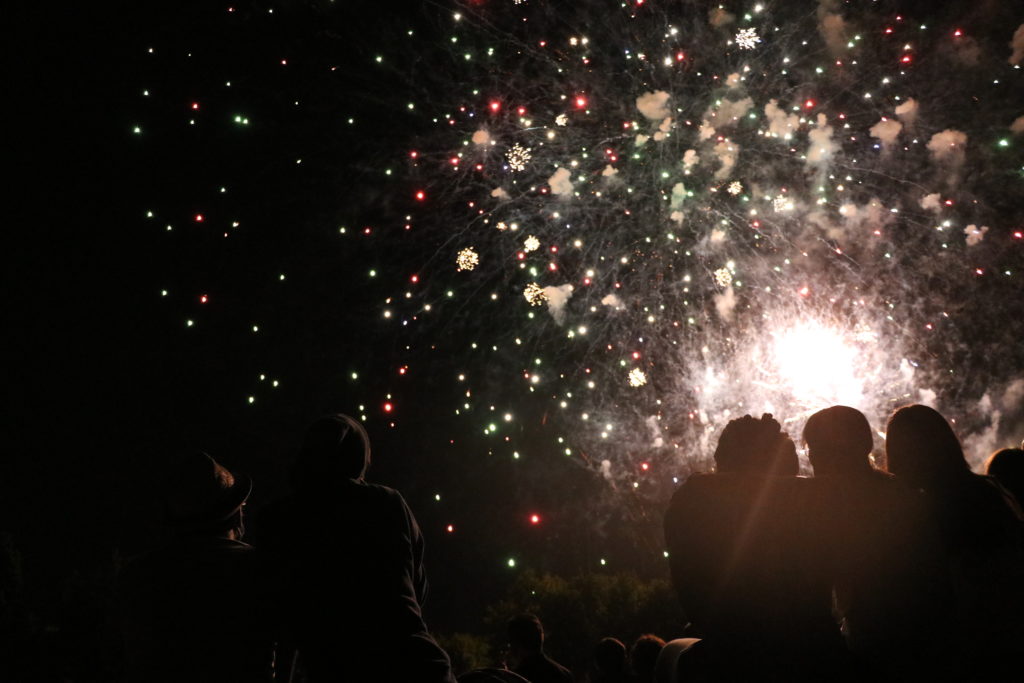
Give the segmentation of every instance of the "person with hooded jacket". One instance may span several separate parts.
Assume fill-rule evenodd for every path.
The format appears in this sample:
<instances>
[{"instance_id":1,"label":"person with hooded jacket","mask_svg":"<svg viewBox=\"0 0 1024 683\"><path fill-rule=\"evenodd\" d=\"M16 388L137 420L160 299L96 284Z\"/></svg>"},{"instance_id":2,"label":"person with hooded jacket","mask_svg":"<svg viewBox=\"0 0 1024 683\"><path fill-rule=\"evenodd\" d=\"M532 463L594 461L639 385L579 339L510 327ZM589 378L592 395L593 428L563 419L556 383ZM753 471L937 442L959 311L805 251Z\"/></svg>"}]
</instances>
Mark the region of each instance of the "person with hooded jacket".
<instances>
[{"instance_id":1,"label":"person with hooded jacket","mask_svg":"<svg viewBox=\"0 0 1024 683\"><path fill-rule=\"evenodd\" d=\"M430 635L420 610L428 589L423 563L424 541L412 511L397 490L364 481L370 461L370 441L363 427L348 415L334 415L318 419L308 430L291 474L292 495L267 507L259 516L258 537L261 549L267 554L269 585L278 614L281 641L294 647L310 681L407 681L453 683L449 658Z\"/></svg>"}]
</instances>

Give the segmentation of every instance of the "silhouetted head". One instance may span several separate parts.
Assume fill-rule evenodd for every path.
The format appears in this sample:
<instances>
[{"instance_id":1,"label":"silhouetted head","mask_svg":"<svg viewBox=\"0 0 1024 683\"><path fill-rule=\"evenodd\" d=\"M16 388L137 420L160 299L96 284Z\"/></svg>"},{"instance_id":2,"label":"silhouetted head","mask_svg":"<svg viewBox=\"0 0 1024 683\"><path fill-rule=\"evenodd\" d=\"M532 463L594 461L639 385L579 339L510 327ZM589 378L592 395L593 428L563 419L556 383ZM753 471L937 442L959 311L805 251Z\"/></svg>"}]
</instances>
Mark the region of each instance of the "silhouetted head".
<instances>
[{"instance_id":1,"label":"silhouetted head","mask_svg":"<svg viewBox=\"0 0 1024 683\"><path fill-rule=\"evenodd\" d=\"M808 419L803 431L803 438L809 449L809 459L816 476L849 474L871 468L869 457L873 446L873 438L870 426L862 412L850 407L836 405L817 412Z\"/></svg>"},{"instance_id":2,"label":"silhouetted head","mask_svg":"<svg viewBox=\"0 0 1024 683\"><path fill-rule=\"evenodd\" d=\"M911 405L897 409L888 420L886 434L886 451L888 470L893 474L916 486L925 488L955 481L970 472L959 441L952 428L943 416L932 408L922 405Z\"/></svg>"},{"instance_id":3,"label":"silhouetted head","mask_svg":"<svg viewBox=\"0 0 1024 683\"><path fill-rule=\"evenodd\" d=\"M246 476L233 474L214 460L210 455L200 451L188 451L180 455L172 464L163 481L163 498L166 520L176 532L190 534L210 534L219 535L234 531L241 535L241 510L251 490L251 480Z\"/></svg>"},{"instance_id":4,"label":"silhouetted head","mask_svg":"<svg viewBox=\"0 0 1024 683\"><path fill-rule=\"evenodd\" d=\"M597 674L606 676L625 673L627 654L625 645L617 639L612 637L607 637L598 642L593 654L593 663Z\"/></svg>"},{"instance_id":5,"label":"silhouetted head","mask_svg":"<svg viewBox=\"0 0 1024 683\"><path fill-rule=\"evenodd\" d=\"M787 434L781 431L781 425L769 414L765 414L759 419L747 415L729 422L723 430L714 454L717 471L721 473L736 473L766 475L797 475L799 465L794 444Z\"/></svg>"},{"instance_id":6,"label":"silhouetted head","mask_svg":"<svg viewBox=\"0 0 1024 683\"><path fill-rule=\"evenodd\" d=\"M1004 448L993 453L986 462L985 473L993 477L1008 491L1015 497L1024 508L1024 449L1014 448Z\"/></svg>"},{"instance_id":7,"label":"silhouetted head","mask_svg":"<svg viewBox=\"0 0 1024 683\"><path fill-rule=\"evenodd\" d=\"M368 435L360 423L349 415L337 414L323 417L315 421L306 432L300 452L291 472L292 485L298 490L330 484L346 479L363 479L370 462L370 445Z\"/></svg>"},{"instance_id":8,"label":"silhouetted head","mask_svg":"<svg viewBox=\"0 0 1024 683\"><path fill-rule=\"evenodd\" d=\"M521 614L510 619L507 624L509 645L512 650L523 652L536 652L542 649L544 638L543 626L539 618L532 614Z\"/></svg>"},{"instance_id":9,"label":"silhouetted head","mask_svg":"<svg viewBox=\"0 0 1024 683\"><path fill-rule=\"evenodd\" d=\"M653 683L655 670L658 657L662 649L665 645L665 641L653 634L643 634L635 641L630 652L630 665L638 683Z\"/></svg>"}]
</instances>

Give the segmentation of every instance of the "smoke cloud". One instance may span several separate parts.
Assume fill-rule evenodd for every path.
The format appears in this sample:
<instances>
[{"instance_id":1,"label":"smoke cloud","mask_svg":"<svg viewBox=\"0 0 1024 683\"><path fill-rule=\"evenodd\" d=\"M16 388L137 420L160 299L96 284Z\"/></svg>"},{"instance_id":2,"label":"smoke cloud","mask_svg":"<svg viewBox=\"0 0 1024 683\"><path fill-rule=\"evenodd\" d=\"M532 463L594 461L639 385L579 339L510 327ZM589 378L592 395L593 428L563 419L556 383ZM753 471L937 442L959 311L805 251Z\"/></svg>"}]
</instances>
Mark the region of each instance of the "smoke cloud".
<instances>
[{"instance_id":1,"label":"smoke cloud","mask_svg":"<svg viewBox=\"0 0 1024 683\"><path fill-rule=\"evenodd\" d=\"M684 168L688 170L700 162L700 157L694 149L689 149L684 153L683 162Z\"/></svg>"},{"instance_id":2,"label":"smoke cloud","mask_svg":"<svg viewBox=\"0 0 1024 683\"><path fill-rule=\"evenodd\" d=\"M754 104L752 98L748 97L740 100L723 100L716 111L712 109L707 113L708 118L713 118L716 126L721 127L729 125L733 123L747 114Z\"/></svg>"},{"instance_id":3,"label":"smoke cloud","mask_svg":"<svg viewBox=\"0 0 1024 683\"><path fill-rule=\"evenodd\" d=\"M708 17L710 25L717 28L733 23L736 17L720 7L716 7L709 10Z\"/></svg>"},{"instance_id":4,"label":"smoke cloud","mask_svg":"<svg viewBox=\"0 0 1024 683\"><path fill-rule=\"evenodd\" d=\"M1021 63L1024 58L1024 24L1021 24L1016 30L1010 43L1012 53L1008 60L1010 64L1015 66Z\"/></svg>"},{"instance_id":5,"label":"smoke cloud","mask_svg":"<svg viewBox=\"0 0 1024 683\"><path fill-rule=\"evenodd\" d=\"M880 141L884 149L890 148L896 141L903 126L899 121L884 118L869 129L869 133L872 137Z\"/></svg>"},{"instance_id":6,"label":"smoke cloud","mask_svg":"<svg viewBox=\"0 0 1024 683\"><path fill-rule=\"evenodd\" d=\"M984 235L988 232L989 228L988 226L981 226L980 228L974 224L969 224L963 231L966 237L966 242L967 246L974 246L980 243L984 239Z\"/></svg>"},{"instance_id":7,"label":"smoke cloud","mask_svg":"<svg viewBox=\"0 0 1024 683\"><path fill-rule=\"evenodd\" d=\"M942 207L940 193L933 193L925 196L920 200L920 206L924 209L936 212L940 212Z\"/></svg>"},{"instance_id":8,"label":"smoke cloud","mask_svg":"<svg viewBox=\"0 0 1024 683\"><path fill-rule=\"evenodd\" d=\"M570 197L573 192L573 185L570 179L571 174L569 170L564 168L558 168L554 174L547 181L551 189L552 194L564 197Z\"/></svg>"},{"instance_id":9,"label":"smoke cloud","mask_svg":"<svg viewBox=\"0 0 1024 683\"><path fill-rule=\"evenodd\" d=\"M844 19L839 13L839 3L835 0L820 0L817 11L819 33L825 42L831 54L838 57L846 48L846 28Z\"/></svg>"},{"instance_id":10,"label":"smoke cloud","mask_svg":"<svg viewBox=\"0 0 1024 683\"><path fill-rule=\"evenodd\" d=\"M823 114L819 114L817 118L817 124L815 128L809 131L808 135L810 142L806 156L807 166L825 166L839 148L839 144L832 140L833 128L827 124L827 117Z\"/></svg>"},{"instance_id":11,"label":"smoke cloud","mask_svg":"<svg viewBox=\"0 0 1024 683\"><path fill-rule=\"evenodd\" d=\"M566 284L559 286L549 286L542 289L546 297L548 310L555 322L560 325L564 324L565 316L565 307L568 301L572 296L574 289L571 284Z\"/></svg>"},{"instance_id":12,"label":"smoke cloud","mask_svg":"<svg viewBox=\"0 0 1024 683\"><path fill-rule=\"evenodd\" d=\"M645 118L652 120L660 120L668 117L670 113L667 104L669 97L669 93L664 91L647 92L640 96L636 100L636 107Z\"/></svg>"},{"instance_id":13,"label":"smoke cloud","mask_svg":"<svg viewBox=\"0 0 1024 683\"><path fill-rule=\"evenodd\" d=\"M772 99L765 105L764 112L769 122L769 132L774 136L785 139L789 139L799 126L799 117L795 114L788 114L778 106L778 100Z\"/></svg>"},{"instance_id":14,"label":"smoke cloud","mask_svg":"<svg viewBox=\"0 0 1024 683\"><path fill-rule=\"evenodd\" d=\"M895 112L896 116L909 128L914 126L918 112L919 105L915 99L911 98L896 107Z\"/></svg>"},{"instance_id":15,"label":"smoke cloud","mask_svg":"<svg viewBox=\"0 0 1024 683\"><path fill-rule=\"evenodd\" d=\"M601 299L601 303L616 310L620 310L624 308L624 306L620 298L616 294L612 293L607 295Z\"/></svg>"},{"instance_id":16,"label":"smoke cloud","mask_svg":"<svg viewBox=\"0 0 1024 683\"><path fill-rule=\"evenodd\" d=\"M928 142L927 147L931 153L934 160L938 162L948 162L959 165L963 160L965 147L967 140L967 134L954 129L946 129L939 133L934 134Z\"/></svg>"},{"instance_id":17,"label":"smoke cloud","mask_svg":"<svg viewBox=\"0 0 1024 683\"><path fill-rule=\"evenodd\" d=\"M727 140L716 144L713 151L721 163L721 167L716 172L713 177L717 180L722 180L729 177L736 163L740 149L738 145Z\"/></svg>"},{"instance_id":18,"label":"smoke cloud","mask_svg":"<svg viewBox=\"0 0 1024 683\"><path fill-rule=\"evenodd\" d=\"M713 299L717 313L724 321L730 321L737 302L733 287L729 285L724 292L714 295Z\"/></svg>"}]
</instances>

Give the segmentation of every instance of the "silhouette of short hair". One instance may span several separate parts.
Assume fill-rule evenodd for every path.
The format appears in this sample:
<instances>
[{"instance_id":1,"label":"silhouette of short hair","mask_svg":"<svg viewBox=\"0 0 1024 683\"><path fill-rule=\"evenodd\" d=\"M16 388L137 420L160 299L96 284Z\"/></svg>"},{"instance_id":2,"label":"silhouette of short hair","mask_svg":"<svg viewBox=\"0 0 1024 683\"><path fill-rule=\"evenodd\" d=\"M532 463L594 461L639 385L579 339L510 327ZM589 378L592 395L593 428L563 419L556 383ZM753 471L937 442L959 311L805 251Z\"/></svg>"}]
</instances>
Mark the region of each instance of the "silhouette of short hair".
<instances>
[{"instance_id":1,"label":"silhouette of short hair","mask_svg":"<svg viewBox=\"0 0 1024 683\"><path fill-rule=\"evenodd\" d=\"M653 681L657 659L665 645L665 641L654 634L643 634L633 643L630 653L630 660L632 671L638 675L640 681Z\"/></svg>"},{"instance_id":2,"label":"silhouette of short hair","mask_svg":"<svg viewBox=\"0 0 1024 683\"><path fill-rule=\"evenodd\" d=\"M873 447L873 438L871 428L866 417L859 410L846 406L836 405L817 412L808 419L803 431L803 438L809 449L811 464L817 474L863 468L870 465L868 457Z\"/></svg>"},{"instance_id":3,"label":"silhouette of short hair","mask_svg":"<svg viewBox=\"0 0 1024 683\"><path fill-rule=\"evenodd\" d=\"M730 421L723 430L714 454L717 471L721 473L741 473L765 475L795 475L798 471L799 465L794 445L787 435L781 429L781 425L769 414L764 414L760 419L747 415Z\"/></svg>"},{"instance_id":4,"label":"silhouette of short hair","mask_svg":"<svg viewBox=\"0 0 1024 683\"><path fill-rule=\"evenodd\" d=\"M953 429L944 417L934 409L923 405L916 404L899 408L889 418L886 431L886 453L888 470L893 474L902 477L915 484L944 482L958 478L970 473L961 445Z\"/></svg>"},{"instance_id":5,"label":"silhouette of short hair","mask_svg":"<svg viewBox=\"0 0 1024 683\"><path fill-rule=\"evenodd\" d=\"M986 460L985 473L994 478L1017 499L1018 503L1024 506L1024 450L1017 448L1004 448L995 452Z\"/></svg>"},{"instance_id":6,"label":"silhouette of short hair","mask_svg":"<svg viewBox=\"0 0 1024 683\"><path fill-rule=\"evenodd\" d=\"M291 473L292 484L297 490L342 479L361 479L369 466L371 455L369 438L363 426L352 417L342 414L335 414L319 418L307 429L300 452Z\"/></svg>"},{"instance_id":7,"label":"silhouette of short hair","mask_svg":"<svg viewBox=\"0 0 1024 683\"><path fill-rule=\"evenodd\" d=\"M538 617L532 614L522 614L511 618L507 624L509 645L517 646L524 649L537 650L543 646L544 633L542 623Z\"/></svg>"},{"instance_id":8,"label":"silhouette of short hair","mask_svg":"<svg viewBox=\"0 0 1024 683\"><path fill-rule=\"evenodd\" d=\"M604 637L596 646L593 654L593 658L596 669L601 672L610 673L620 673L625 669L626 659L626 648L624 644L616 638L610 637Z\"/></svg>"}]
</instances>

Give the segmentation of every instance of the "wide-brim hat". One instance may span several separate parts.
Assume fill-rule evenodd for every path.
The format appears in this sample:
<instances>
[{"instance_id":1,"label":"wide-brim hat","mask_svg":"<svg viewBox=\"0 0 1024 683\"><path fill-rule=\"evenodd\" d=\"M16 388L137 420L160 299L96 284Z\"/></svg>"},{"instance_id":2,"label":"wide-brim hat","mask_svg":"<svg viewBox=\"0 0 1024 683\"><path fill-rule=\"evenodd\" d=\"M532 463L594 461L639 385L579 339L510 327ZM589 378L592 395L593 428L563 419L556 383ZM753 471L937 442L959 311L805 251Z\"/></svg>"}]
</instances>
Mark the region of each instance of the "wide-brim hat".
<instances>
[{"instance_id":1,"label":"wide-brim hat","mask_svg":"<svg viewBox=\"0 0 1024 683\"><path fill-rule=\"evenodd\" d=\"M184 526L225 521L237 512L251 494L252 482L248 476L230 471L204 452L192 451L181 455L171 467L164 484L164 502L167 520L170 524Z\"/></svg>"}]
</instances>

